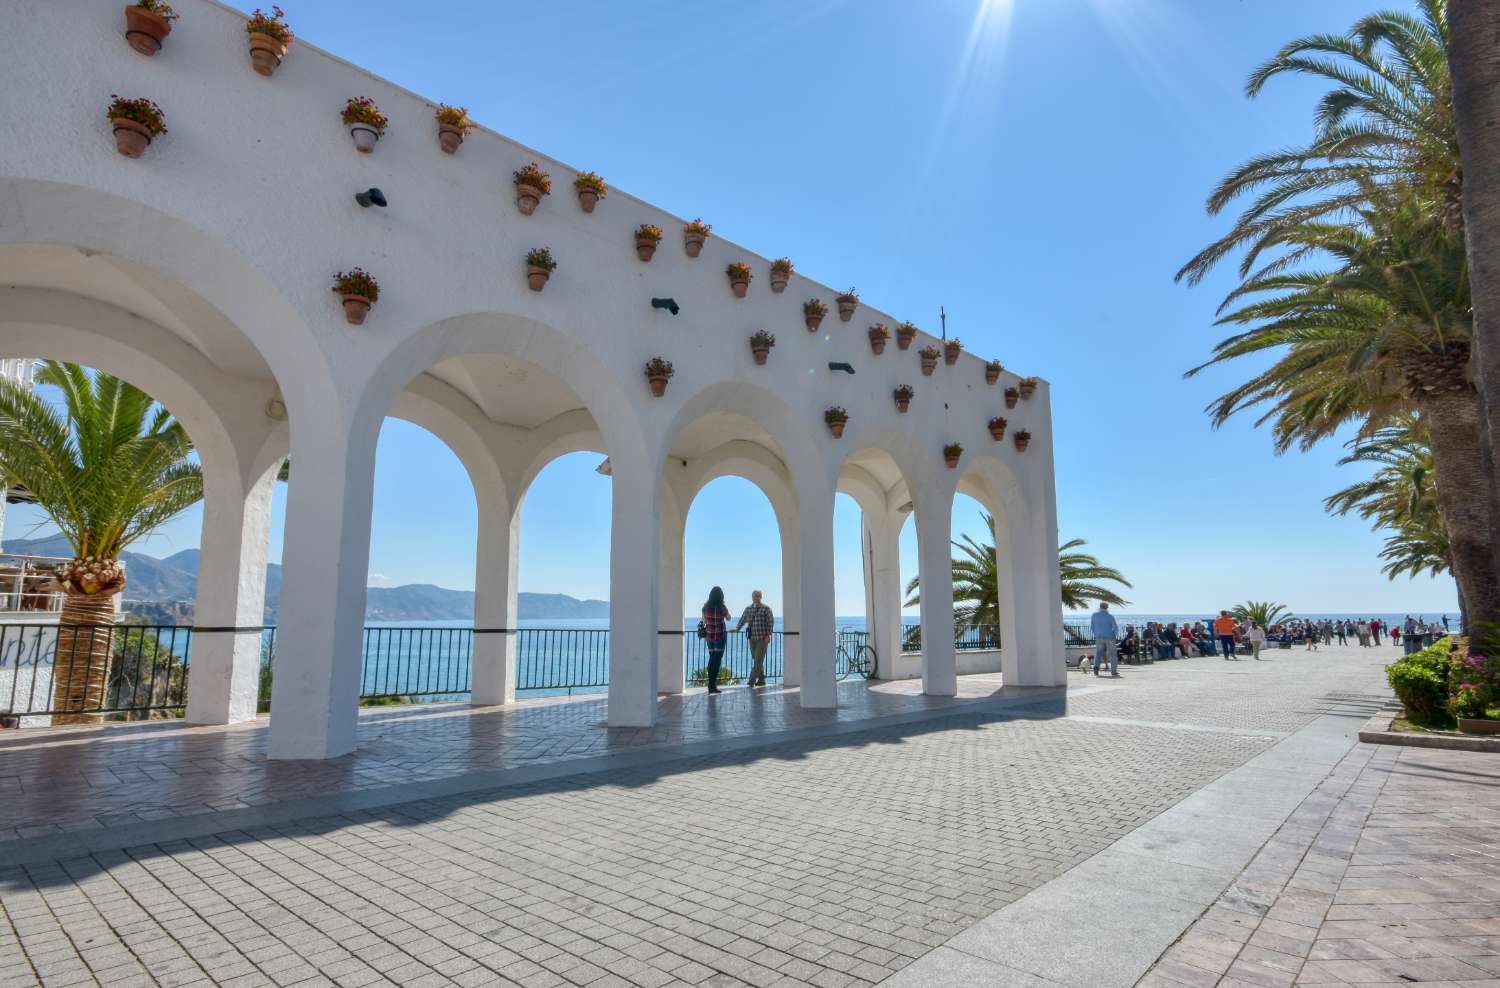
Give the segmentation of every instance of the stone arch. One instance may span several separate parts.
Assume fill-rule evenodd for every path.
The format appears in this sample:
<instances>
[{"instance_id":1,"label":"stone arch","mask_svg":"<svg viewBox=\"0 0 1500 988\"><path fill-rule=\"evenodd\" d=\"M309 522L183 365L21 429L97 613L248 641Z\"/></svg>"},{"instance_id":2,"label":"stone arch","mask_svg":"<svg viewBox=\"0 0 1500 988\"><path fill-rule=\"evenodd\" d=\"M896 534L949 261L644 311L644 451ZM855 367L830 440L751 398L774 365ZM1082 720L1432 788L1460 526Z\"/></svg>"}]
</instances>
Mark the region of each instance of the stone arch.
<instances>
[{"instance_id":1,"label":"stone arch","mask_svg":"<svg viewBox=\"0 0 1500 988\"><path fill-rule=\"evenodd\" d=\"M683 401L663 433L659 461L666 458L685 429L711 413L728 413L746 420L767 433L775 447L773 451L784 465L792 489L800 499L807 496L809 486L822 482L831 490L831 478L826 477L828 457L820 452L794 410L777 394L760 386L738 381L720 381L705 386Z\"/></svg>"}]
</instances>

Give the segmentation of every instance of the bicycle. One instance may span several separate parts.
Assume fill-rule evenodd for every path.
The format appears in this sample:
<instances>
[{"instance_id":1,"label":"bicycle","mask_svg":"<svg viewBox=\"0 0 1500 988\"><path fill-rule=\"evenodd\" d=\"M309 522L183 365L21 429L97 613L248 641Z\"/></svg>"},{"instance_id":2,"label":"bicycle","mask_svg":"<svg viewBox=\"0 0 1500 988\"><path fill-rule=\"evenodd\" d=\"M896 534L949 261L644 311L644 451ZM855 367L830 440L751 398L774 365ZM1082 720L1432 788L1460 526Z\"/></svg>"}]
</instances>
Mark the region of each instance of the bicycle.
<instances>
[{"instance_id":1,"label":"bicycle","mask_svg":"<svg viewBox=\"0 0 1500 988\"><path fill-rule=\"evenodd\" d=\"M837 647L837 679L842 680L856 674L867 680L877 678L878 664L878 655L871 645L841 640Z\"/></svg>"}]
</instances>

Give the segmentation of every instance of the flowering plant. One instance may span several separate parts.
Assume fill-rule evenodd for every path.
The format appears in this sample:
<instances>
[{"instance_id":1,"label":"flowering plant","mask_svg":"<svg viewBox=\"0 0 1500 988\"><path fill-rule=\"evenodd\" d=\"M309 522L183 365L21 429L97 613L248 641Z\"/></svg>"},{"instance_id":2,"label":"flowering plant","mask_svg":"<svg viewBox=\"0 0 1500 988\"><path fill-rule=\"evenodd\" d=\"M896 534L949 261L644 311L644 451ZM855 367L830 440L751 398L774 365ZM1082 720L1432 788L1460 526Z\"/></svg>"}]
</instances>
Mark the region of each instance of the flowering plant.
<instances>
[{"instance_id":1,"label":"flowering plant","mask_svg":"<svg viewBox=\"0 0 1500 988\"><path fill-rule=\"evenodd\" d=\"M788 258L784 257L772 261L770 265L770 269L773 273L789 275L793 270L793 262Z\"/></svg>"},{"instance_id":2,"label":"flowering plant","mask_svg":"<svg viewBox=\"0 0 1500 988\"><path fill-rule=\"evenodd\" d=\"M256 8L246 24L247 33L259 33L271 37L284 44L289 43L293 38L293 32L285 22L285 13L280 7L273 5L271 15L266 15L261 9Z\"/></svg>"},{"instance_id":3,"label":"flowering plant","mask_svg":"<svg viewBox=\"0 0 1500 988\"><path fill-rule=\"evenodd\" d=\"M674 375L674 368L671 362L661 357L654 357L645 364L645 374L649 377L665 377L669 378Z\"/></svg>"},{"instance_id":4,"label":"flowering plant","mask_svg":"<svg viewBox=\"0 0 1500 988\"><path fill-rule=\"evenodd\" d=\"M898 335L909 336L914 336L918 331L918 327L909 320L900 324L897 329Z\"/></svg>"},{"instance_id":5,"label":"flowering plant","mask_svg":"<svg viewBox=\"0 0 1500 988\"><path fill-rule=\"evenodd\" d=\"M772 347L775 343L775 335L765 330L759 330L751 336L750 340L752 347Z\"/></svg>"},{"instance_id":6,"label":"flowering plant","mask_svg":"<svg viewBox=\"0 0 1500 988\"><path fill-rule=\"evenodd\" d=\"M549 248L545 247L531 249L526 256L526 263L530 266L542 268L550 272L556 269L558 264L551 254Z\"/></svg>"},{"instance_id":7,"label":"flowering plant","mask_svg":"<svg viewBox=\"0 0 1500 988\"><path fill-rule=\"evenodd\" d=\"M574 181L574 186L577 191L586 191L595 193L601 199L607 196L607 186L603 179L596 173L591 171L580 174Z\"/></svg>"},{"instance_id":8,"label":"flowering plant","mask_svg":"<svg viewBox=\"0 0 1500 988\"><path fill-rule=\"evenodd\" d=\"M990 419L987 426L992 430L1004 430L1008 424L1007 418L997 416Z\"/></svg>"},{"instance_id":9,"label":"flowering plant","mask_svg":"<svg viewBox=\"0 0 1500 988\"><path fill-rule=\"evenodd\" d=\"M920 355L924 358L936 359L941 355L941 351L934 345L930 344L925 346L919 351Z\"/></svg>"},{"instance_id":10,"label":"flowering plant","mask_svg":"<svg viewBox=\"0 0 1500 988\"><path fill-rule=\"evenodd\" d=\"M355 97L348 100L342 112L342 118L345 125L363 124L383 134L388 124L388 118L378 107L371 97Z\"/></svg>"},{"instance_id":11,"label":"flowering plant","mask_svg":"<svg viewBox=\"0 0 1500 988\"><path fill-rule=\"evenodd\" d=\"M841 293L837 296L836 301L840 303L853 303L858 301L859 297L856 289L852 287L846 291Z\"/></svg>"},{"instance_id":12,"label":"flowering plant","mask_svg":"<svg viewBox=\"0 0 1500 988\"><path fill-rule=\"evenodd\" d=\"M468 117L466 108L441 104L435 109L435 118L439 124L457 129L466 136L476 124Z\"/></svg>"},{"instance_id":13,"label":"flowering plant","mask_svg":"<svg viewBox=\"0 0 1500 988\"><path fill-rule=\"evenodd\" d=\"M663 238L664 234L661 228L655 225L647 223L643 223L638 228L635 235L637 239L645 239L654 242L658 242Z\"/></svg>"},{"instance_id":14,"label":"flowering plant","mask_svg":"<svg viewBox=\"0 0 1500 988\"><path fill-rule=\"evenodd\" d=\"M910 400L914 395L914 389L911 385L905 384L897 386L894 390L894 394L897 399Z\"/></svg>"},{"instance_id":15,"label":"flowering plant","mask_svg":"<svg viewBox=\"0 0 1500 988\"><path fill-rule=\"evenodd\" d=\"M996 359L993 359L986 362L986 367L998 372L1003 370L1003 366L1000 360Z\"/></svg>"},{"instance_id":16,"label":"flowering plant","mask_svg":"<svg viewBox=\"0 0 1500 988\"><path fill-rule=\"evenodd\" d=\"M132 5L153 14L167 21L171 21L181 17L171 6L162 0L137 0Z\"/></svg>"},{"instance_id":17,"label":"flowering plant","mask_svg":"<svg viewBox=\"0 0 1500 988\"><path fill-rule=\"evenodd\" d=\"M952 351L957 351L962 350L963 345L960 339L955 337L947 340L944 343L944 349Z\"/></svg>"},{"instance_id":18,"label":"flowering plant","mask_svg":"<svg viewBox=\"0 0 1500 988\"><path fill-rule=\"evenodd\" d=\"M825 412L825 423L832 425L835 424L846 423L849 418L848 412L843 407L837 406L829 407Z\"/></svg>"},{"instance_id":19,"label":"flowering plant","mask_svg":"<svg viewBox=\"0 0 1500 988\"><path fill-rule=\"evenodd\" d=\"M537 163L533 162L518 170L513 173L515 185L526 185L536 188L544 195L550 194L551 188L550 174L542 171Z\"/></svg>"},{"instance_id":20,"label":"flowering plant","mask_svg":"<svg viewBox=\"0 0 1500 988\"><path fill-rule=\"evenodd\" d=\"M332 290L337 294L361 297L373 303L378 300L380 290L377 279L357 267L348 272L340 272L335 275L335 285Z\"/></svg>"},{"instance_id":21,"label":"flowering plant","mask_svg":"<svg viewBox=\"0 0 1500 988\"><path fill-rule=\"evenodd\" d=\"M1454 717L1484 719L1500 698L1500 657L1492 657L1473 651L1461 651L1456 649L1452 655L1450 667L1449 711Z\"/></svg>"},{"instance_id":22,"label":"flowering plant","mask_svg":"<svg viewBox=\"0 0 1500 988\"><path fill-rule=\"evenodd\" d=\"M684 233L700 235L705 237L711 232L711 225L703 222L700 218L696 218L684 226Z\"/></svg>"},{"instance_id":23,"label":"flowering plant","mask_svg":"<svg viewBox=\"0 0 1500 988\"><path fill-rule=\"evenodd\" d=\"M826 315L828 311L828 306L816 297L807 301L803 307L804 315L820 317Z\"/></svg>"},{"instance_id":24,"label":"flowering plant","mask_svg":"<svg viewBox=\"0 0 1500 988\"><path fill-rule=\"evenodd\" d=\"M732 281L743 281L747 282L751 280L753 276L752 270L748 264L741 262L733 262L728 265L725 272Z\"/></svg>"},{"instance_id":25,"label":"flowering plant","mask_svg":"<svg viewBox=\"0 0 1500 988\"><path fill-rule=\"evenodd\" d=\"M884 323L878 323L871 326L869 330L869 336L874 339L889 339L891 334L889 329Z\"/></svg>"},{"instance_id":26,"label":"flowering plant","mask_svg":"<svg viewBox=\"0 0 1500 988\"><path fill-rule=\"evenodd\" d=\"M149 99L127 99L112 93L112 101L107 111L107 118L111 120L118 119L127 119L146 127L153 136L166 133L167 129L164 123L164 115L159 106Z\"/></svg>"},{"instance_id":27,"label":"flowering plant","mask_svg":"<svg viewBox=\"0 0 1500 988\"><path fill-rule=\"evenodd\" d=\"M948 443L943 448L943 454L946 460L956 458L962 455L964 448L960 443Z\"/></svg>"}]
</instances>

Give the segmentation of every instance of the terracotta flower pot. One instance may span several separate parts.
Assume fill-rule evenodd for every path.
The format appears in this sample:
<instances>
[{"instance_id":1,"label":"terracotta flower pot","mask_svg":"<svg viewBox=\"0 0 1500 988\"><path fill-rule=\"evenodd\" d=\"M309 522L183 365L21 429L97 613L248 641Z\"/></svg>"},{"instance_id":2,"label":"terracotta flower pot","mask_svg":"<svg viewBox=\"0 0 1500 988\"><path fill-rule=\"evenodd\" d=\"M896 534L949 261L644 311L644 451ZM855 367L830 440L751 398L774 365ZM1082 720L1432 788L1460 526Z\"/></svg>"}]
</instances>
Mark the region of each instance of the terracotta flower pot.
<instances>
[{"instance_id":1,"label":"terracotta flower pot","mask_svg":"<svg viewBox=\"0 0 1500 988\"><path fill-rule=\"evenodd\" d=\"M665 376L648 376L648 382L653 396L660 397L664 395L669 379Z\"/></svg>"},{"instance_id":2,"label":"terracotta flower pot","mask_svg":"<svg viewBox=\"0 0 1500 988\"><path fill-rule=\"evenodd\" d=\"M937 361L936 355L923 355L920 357L921 363L921 371L924 376L931 376L934 372Z\"/></svg>"},{"instance_id":3,"label":"terracotta flower pot","mask_svg":"<svg viewBox=\"0 0 1500 988\"><path fill-rule=\"evenodd\" d=\"M816 332L819 328L823 319L822 315L805 315L805 322L809 332Z\"/></svg>"},{"instance_id":4,"label":"terracotta flower pot","mask_svg":"<svg viewBox=\"0 0 1500 988\"><path fill-rule=\"evenodd\" d=\"M282 61L287 51L287 44L265 33L255 32L249 35L249 47L252 66L257 73L266 76L271 76Z\"/></svg>"},{"instance_id":5,"label":"terracotta flower pot","mask_svg":"<svg viewBox=\"0 0 1500 988\"><path fill-rule=\"evenodd\" d=\"M835 438L842 438L846 426L846 422L832 422L827 424L830 431Z\"/></svg>"},{"instance_id":6,"label":"terracotta flower pot","mask_svg":"<svg viewBox=\"0 0 1500 988\"><path fill-rule=\"evenodd\" d=\"M904 397L897 395L894 400L899 413L907 413L911 399L910 397Z\"/></svg>"},{"instance_id":7,"label":"terracotta flower pot","mask_svg":"<svg viewBox=\"0 0 1500 988\"><path fill-rule=\"evenodd\" d=\"M598 193L592 190L579 190L577 194L580 206L585 213L592 213L598 201Z\"/></svg>"},{"instance_id":8,"label":"terracotta flower pot","mask_svg":"<svg viewBox=\"0 0 1500 988\"><path fill-rule=\"evenodd\" d=\"M749 281L736 279L731 281L730 286L736 298L745 298L747 295Z\"/></svg>"},{"instance_id":9,"label":"terracotta flower pot","mask_svg":"<svg viewBox=\"0 0 1500 988\"><path fill-rule=\"evenodd\" d=\"M876 332L869 333L869 341L873 353L877 355L882 354L888 342L888 337L883 334Z\"/></svg>"},{"instance_id":10,"label":"terracotta flower pot","mask_svg":"<svg viewBox=\"0 0 1500 988\"><path fill-rule=\"evenodd\" d=\"M955 365L961 350L956 347L945 347L944 352L944 360L946 365L951 366Z\"/></svg>"},{"instance_id":11,"label":"terracotta flower pot","mask_svg":"<svg viewBox=\"0 0 1500 988\"><path fill-rule=\"evenodd\" d=\"M1007 388L1004 394L1004 398L1006 407L1011 409L1015 408L1019 399L1019 391L1015 388Z\"/></svg>"},{"instance_id":12,"label":"terracotta flower pot","mask_svg":"<svg viewBox=\"0 0 1500 988\"><path fill-rule=\"evenodd\" d=\"M133 120L119 117L110 119L119 153L130 158L139 158L151 143L153 135L148 127Z\"/></svg>"},{"instance_id":13,"label":"terracotta flower pot","mask_svg":"<svg viewBox=\"0 0 1500 988\"><path fill-rule=\"evenodd\" d=\"M350 134L357 151L364 154L372 153L380 137L380 133L372 127L362 124L356 124L350 126Z\"/></svg>"},{"instance_id":14,"label":"terracotta flower pot","mask_svg":"<svg viewBox=\"0 0 1500 988\"><path fill-rule=\"evenodd\" d=\"M531 215L539 204L543 193L539 188L523 183L516 186L518 208L523 215Z\"/></svg>"},{"instance_id":15,"label":"terracotta flower pot","mask_svg":"<svg viewBox=\"0 0 1500 988\"><path fill-rule=\"evenodd\" d=\"M704 234L690 233L684 233L684 245L687 256L694 258L699 256L706 239Z\"/></svg>"},{"instance_id":16,"label":"terracotta flower pot","mask_svg":"<svg viewBox=\"0 0 1500 988\"><path fill-rule=\"evenodd\" d=\"M753 346L752 349L755 365L765 365L770 351L770 347L758 346Z\"/></svg>"},{"instance_id":17,"label":"terracotta flower pot","mask_svg":"<svg viewBox=\"0 0 1500 988\"><path fill-rule=\"evenodd\" d=\"M1014 434L1013 439L1016 449L1023 452L1028 448L1030 440L1029 434L1022 432Z\"/></svg>"},{"instance_id":18,"label":"terracotta flower pot","mask_svg":"<svg viewBox=\"0 0 1500 988\"><path fill-rule=\"evenodd\" d=\"M536 265L528 265L527 277L528 287L533 291L541 293L550 277L550 270Z\"/></svg>"},{"instance_id":19,"label":"terracotta flower pot","mask_svg":"<svg viewBox=\"0 0 1500 988\"><path fill-rule=\"evenodd\" d=\"M904 331L898 330L897 335L897 341L898 349L905 351L910 347L915 338L915 331Z\"/></svg>"},{"instance_id":20,"label":"terracotta flower pot","mask_svg":"<svg viewBox=\"0 0 1500 988\"><path fill-rule=\"evenodd\" d=\"M170 21L153 12L134 5L125 7L126 31L126 39L134 50L146 56L153 56L162 46L163 42L172 29Z\"/></svg>"},{"instance_id":21,"label":"terracotta flower pot","mask_svg":"<svg viewBox=\"0 0 1500 988\"><path fill-rule=\"evenodd\" d=\"M988 427L993 440L1000 441L1004 438L1006 427L1006 423L991 423Z\"/></svg>"},{"instance_id":22,"label":"terracotta flower pot","mask_svg":"<svg viewBox=\"0 0 1500 988\"><path fill-rule=\"evenodd\" d=\"M1019 394L1022 399L1028 400L1033 397L1036 389L1036 382L1028 382L1023 380L1019 385Z\"/></svg>"},{"instance_id":23,"label":"terracotta flower pot","mask_svg":"<svg viewBox=\"0 0 1500 988\"><path fill-rule=\"evenodd\" d=\"M438 137L441 150L450 155L456 153L464 139L463 129L440 123Z\"/></svg>"},{"instance_id":24,"label":"terracotta flower pot","mask_svg":"<svg viewBox=\"0 0 1500 988\"><path fill-rule=\"evenodd\" d=\"M959 462L961 455L951 455L945 454L945 463L949 469L955 469Z\"/></svg>"},{"instance_id":25,"label":"terracotta flower pot","mask_svg":"<svg viewBox=\"0 0 1500 988\"><path fill-rule=\"evenodd\" d=\"M840 320L844 322L849 322L852 318L858 306L858 301L849 301L839 300L837 306Z\"/></svg>"},{"instance_id":26,"label":"terracotta flower pot","mask_svg":"<svg viewBox=\"0 0 1500 988\"><path fill-rule=\"evenodd\" d=\"M657 241L647 238L642 238L638 237L636 240L636 248L638 256L643 262L649 262L653 257L658 245Z\"/></svg>"},{"instance_id":27,"label":"terracotta flower pot","mask_svg":"<svg viewBox=\"0 0 1500 988\"><path fill-rule=\"evenodd\" d=\"M985 380L987 385L995 385L998 381L1000 374L1000 369L992 366L986 366L985 371Z\"/></svg>"},{"instance_id":28,"label":"terracotta flower pot","mask_svg":"<svg viewBox=\"0 0 1500 988\"><path fill-rule=\"evenodd\" d=\"M370 299L359 295L345 294L341 298L347 322L352 325L362 325L373 304Z\"/></svg>"},{"instance_id":29,"label":"terracotta flower pot","mask_svg":"<svg viewBox=\"0 0 1500 988\"><path fill-rule=\"evenodd\" d=\"M773 271L770 275L770 290L774 293L779 294L784 292L789 282L789 275Z\"/></svg>"}]
</instances>

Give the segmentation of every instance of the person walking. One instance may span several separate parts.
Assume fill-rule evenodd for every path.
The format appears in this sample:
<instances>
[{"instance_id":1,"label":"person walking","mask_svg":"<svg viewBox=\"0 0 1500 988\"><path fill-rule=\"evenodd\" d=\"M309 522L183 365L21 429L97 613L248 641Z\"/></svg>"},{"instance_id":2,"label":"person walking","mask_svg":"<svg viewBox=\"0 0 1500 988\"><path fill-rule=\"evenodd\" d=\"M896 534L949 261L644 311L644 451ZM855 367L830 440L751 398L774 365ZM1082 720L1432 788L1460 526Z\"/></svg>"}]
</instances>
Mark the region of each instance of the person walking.
<instances>
[{"instance_id":1,"label":"person walking","mask_svg":"<svg viewBox=\"0 0 1500 988\"><path fill-rule=\"evenodd\" d=\"M722 662L727 643L728 635L726 621L731 616L724 602L724 593L720 587L714 586L701 610L699 634L706 642L708 651L707 684L709 694L721 692L718 687Z\"/></svg>"},{"instance_id":2,"label":"person walking","mask_svg":"<svg viewBox=\"0 0 1500 988\"><path fill-rule=\"evenodd\" d=\"M1214 620L1214 629L1219 642L1224 660L1235 659L1235 637L1236 627L1234 619L1230 616L1227 610L1221 610L1220 615Z\"/></svg>"},{"instance_id":3,"label":"person walking","mask_svg":"<svg viewBox=\"0 0 1500 988\"><path fill-rule=\"evenodd\" d=\"M752 603L745 608L734 630L737 634L741 629L745 629L752 659L752 665L747 688L766 685L764 666L765 655L773 633L774 615L771 608L762 602L762 592L755 589L752 593Z\"/></svg>"},{"instance_id":4,"label":"person walking","mask_svg":"<svg viewBox=\"0 0 1500 988\"><path fill-rule=\"evenodd\" d=\"M1338 639L1338 644L1342 646L1347 645L1346 625L1343 620L1336 620L1333 625L1333 629Z\"/></svg>"},{"instance_id":5,"label":"person walking","mask_svg":"<svg viewBox=\"0 0 1500 988\"><path fill-rule=\"evenodd\" d=\"M1355 626L1356 634L1358 638L1360 646L1368 648L1371 644L1371 629L1368 623L1361 619Z\"/></svg>"},{"instance_id":6,"label":"person walking","mask_svg":"<svg viewBox=\"0 0 1500 988\"><path fill-rule=\"evenodd\" d=\"M1371 620L1370 625L1373 642L1373 645L1377 647L1381 645L1381 636L1382 622L1377 618Z\"/></svg>"},{"instance_id":7,"label":"person walking","mask_svg":"<svg viewBox=\"0 0 1500 988\"><path fill-rule=\"evenodd\" d=\"M1265 629L1252 620L1249 624L1246 636L1251 648L1252 657L1258 662L1261 650L1267 638Z\"/></svg>"},{"instance_id":8,"label":"person walking","mask_svg":"<svg viewBox=\"0 0 1500 988\"><path fill-rule=\"evenodd\" d=\"M1306 643L1305 650L1310 651L1317 651L1320 637L1316 628L1310 621L1305 629L1305 639Z\"/></svg>"},{"instance_id":9,"label":"person walking","mask_svg":"<svg viewBox=\"0 0 1500 988\"><path fill-rule=\"evenodd\" d=\"M1118 634L1118 625L1113 615L1109 613L1107 603L1101 602L1097 611L1091 616L1090 627L1095 639L1094 675L1098 676L1105 658L1109 659L1111 676L1118 678L1118 651L1116 645Z\"/></svg>"}]
</instances>

